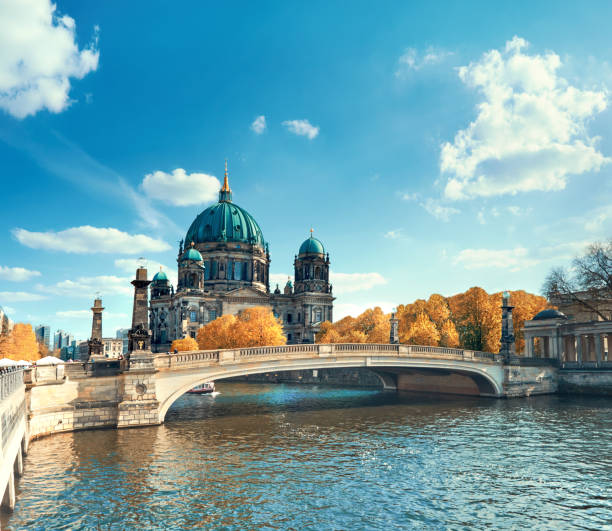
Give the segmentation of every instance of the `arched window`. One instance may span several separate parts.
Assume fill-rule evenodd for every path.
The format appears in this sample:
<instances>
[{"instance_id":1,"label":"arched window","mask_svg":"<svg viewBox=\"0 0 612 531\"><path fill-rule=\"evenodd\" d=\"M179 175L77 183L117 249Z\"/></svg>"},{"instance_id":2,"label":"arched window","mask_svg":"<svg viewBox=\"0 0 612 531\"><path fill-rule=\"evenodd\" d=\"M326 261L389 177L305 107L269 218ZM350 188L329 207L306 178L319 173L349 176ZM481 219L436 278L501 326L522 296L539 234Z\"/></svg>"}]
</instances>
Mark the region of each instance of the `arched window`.
<instances>
[{"instance_id":1,"label":"arched window","mask_svg":"<svg viewBox=\"0 0 612 531\"><path fill-rule=\"evenodd\" d=\"M321 270L319 266L318 265L315 269L315 279L320 279L321 277Z\"/></svg>"},{"instance_id":2,"label":"arched window","mask_svg":"<svg viewBox=\"0 0 612 531\"><path fill-rule=\"evenodd\" d=\"M292 323L292 314L290 313L287 314L286 322L288 323Z\"/></svg>"},{"instance_id":3,"label":"arched window","mask_svg":"<svg viewBox=\"0 0 612 531\"><path fill-rule=\"evenodd\" d=\"M314 322L321 322L322 320L322 311L320 308L316 308L314 311Z\"/></svg>"},{"instance_id":4,"label":"arched window","mask_svg":"<svg viewBox=\"0 0 612 531\"><path fill-rule=\"evenodd\" d=\"M241 262L235 262L234 265L234 279L237 280L243 280L243 263Z\"/></svg>"}]
</instances>

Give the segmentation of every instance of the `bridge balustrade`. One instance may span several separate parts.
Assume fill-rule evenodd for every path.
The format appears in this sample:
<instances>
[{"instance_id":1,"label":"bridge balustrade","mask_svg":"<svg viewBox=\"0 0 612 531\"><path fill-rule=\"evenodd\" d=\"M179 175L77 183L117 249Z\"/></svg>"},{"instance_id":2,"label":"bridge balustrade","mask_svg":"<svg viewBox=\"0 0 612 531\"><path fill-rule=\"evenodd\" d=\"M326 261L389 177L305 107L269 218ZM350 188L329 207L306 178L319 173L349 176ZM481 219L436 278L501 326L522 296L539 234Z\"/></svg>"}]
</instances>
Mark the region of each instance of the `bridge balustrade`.
<instances>
[{"instance_id":1,"label":"bridge balustrade","mask_svg":"<svg viewBox=\"0 0 612 531\"><path fill-rule=\"evenodd\" d=\"M20 388L24 385L24 379L23 375L24 367L8 367L0 371L0 400L3 400L11 395L16 390Z\"/></svg>"},{"instance_id":2,"label":"bridge balustrade","mask_svg":"<svg viewBox=\"0 0 612 531\"><path fill-rule=\"evenodd\" d=\"M164 354L156 355L155 366L159 368L170 368L189 367L195 364L245 360L272 356L304 354L327 356L337 354L355 354L362 353L366 355L377 353L384 355L396 355L402 357L451 357L455 359L466 360L482 359L500 363L501 358L498 354L444 347L395 344L343 343L335 344L306 344L258 347L208 351L189 351L170 355Z\"/></svg>"}]
</instances>

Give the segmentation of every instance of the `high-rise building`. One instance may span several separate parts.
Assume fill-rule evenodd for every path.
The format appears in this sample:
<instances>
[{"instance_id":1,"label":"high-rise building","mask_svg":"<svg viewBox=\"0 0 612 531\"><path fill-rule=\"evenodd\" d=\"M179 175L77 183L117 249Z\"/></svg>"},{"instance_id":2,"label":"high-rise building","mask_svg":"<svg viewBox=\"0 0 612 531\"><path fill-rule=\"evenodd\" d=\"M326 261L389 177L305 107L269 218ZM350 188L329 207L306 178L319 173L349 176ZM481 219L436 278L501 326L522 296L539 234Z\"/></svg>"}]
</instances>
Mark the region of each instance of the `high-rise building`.
<instances>
[{"instance_id":1,"label":"high-rise building","mask_svg":"<svg viewBox=\"0 0 612 531\"><path fill-rule=\"evenodd\" d=\"M11 332L14 324L12 320L8 316L0 305L0 334L7 334Z\"/></svg>"},{"instance_id":2,"label":"high-rise building","mask_svg":"<svg viewBox=\"0 0 612 531\"><path fill-rule=\"evenodd\" d=\"M70 346L71 342L74 340L74 336L62 330L58 330L54 335L54 339L53 348L55 350L61 350L62 348Z\"/></svg>"},{"instance_id":3,"label":"high-rise building","mask_svg":"<svg viewBox=\"0 0 612 531\"><path fill-rule=\"evenodd\" d=\"M129 329L118 329L116 332L116 337L117 339L121 339L123 342L122 348L122 352L124 355L127 354L128 350L129 342L129 336L128 338Z\"/></svg>"},{"instance_id":4,"label":"high-rise building","mask_svg":"<svg viewBox=\"0 0 612 531\"><path fill-rule=\"evenodd\" d=\"M51 350L51 346L50 342L51 338L50 326L46 325L40 325L35 328L35 332L37 341L45 346L49 350Z\"/></svg>"}]
</instances>

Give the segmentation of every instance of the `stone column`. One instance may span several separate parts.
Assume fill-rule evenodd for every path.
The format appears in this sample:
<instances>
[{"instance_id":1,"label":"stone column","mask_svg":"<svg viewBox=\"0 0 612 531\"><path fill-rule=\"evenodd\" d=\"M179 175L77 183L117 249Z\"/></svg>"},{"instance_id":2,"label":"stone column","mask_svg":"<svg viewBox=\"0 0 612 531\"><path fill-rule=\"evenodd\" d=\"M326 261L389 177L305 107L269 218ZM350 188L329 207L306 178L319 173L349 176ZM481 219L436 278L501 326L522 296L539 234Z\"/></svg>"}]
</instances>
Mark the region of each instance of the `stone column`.
<instances>
[{"instance_id":1,"label":"stone column","mask_svg":"<svg viewBox=\"0 0 612 531\"><path fill-rule=\"evenodd\" d=\"M529 358L533 357L533 338L530 333L525 332L525 338L524 336L525 344L525 357Z\"/></svg>"},{"instance_id":2,"label":"stone column","mask_svg":"<svg viewBox=\"0 0 612 531\"><path fill-rule=\"evenodd\" d=\"M90 360L92 356L103 356L102 329L102 311L104 310L101 299L95 298L93 307L91 309L93 313L91 338L88 342L88 357Z\"/></svg>"},{"instance_id":3,"label":"stone column","mask_svg":"<svg viewBox=\"0 0 612 531\"><path fill-rule=\"evenodd\" d=\"M550 339L552 339L548 336L543 336L541 339L543 348L542 349L542 357L545 358L550 358Z\"/></svg>"},{"instance_id":4,"label":"stone column","mask_svg":"<svg viewBox=\"0 0 612 531\"><path fill-rule=\"evenodd\" d=\"M600 334L594 334L595 360L598 366L601 364L603 356L602 355L602 348L603 344L602 339Z\"/></svg>"},{"instance_id":5,"label":"stone column","mask_svg":"<svg viewBox=\"0 0 612 531\"><path fill-rule=\"evenodd\" d=\"M576 336L576 362L581 364L583 360L582 355L582 337L580 334Z\"/></svg>"},{"instance_id":6,"label":"stone column","mask_svg":"<svg viewBox=\"0 0 612 531\"><path fill-rule=\"evenodd\" d=\"M144 351L150 351L150 334L148 322L148 287L151 281L147 280L147 268L139 267L136 272L136 279L131 282L134 288L132 327L129 333L129 352L137 350Z\"/></svg>"}]
</instances>

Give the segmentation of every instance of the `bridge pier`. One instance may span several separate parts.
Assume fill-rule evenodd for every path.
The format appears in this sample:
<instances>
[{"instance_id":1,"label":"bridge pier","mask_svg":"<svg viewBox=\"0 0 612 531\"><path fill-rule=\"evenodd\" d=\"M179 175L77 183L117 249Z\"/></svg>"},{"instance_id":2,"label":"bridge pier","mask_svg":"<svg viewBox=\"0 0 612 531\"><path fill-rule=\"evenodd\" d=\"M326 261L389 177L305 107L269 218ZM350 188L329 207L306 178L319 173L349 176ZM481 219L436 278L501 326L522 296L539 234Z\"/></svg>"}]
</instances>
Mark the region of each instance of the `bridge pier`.
<instances>
[{"instance_id":1,"label":"bridge pier","mask_svg":"<svg viewBox=\"0 0 612 531\"><path fill-rule=\"evenodd\" d=\"M159 417L159 403L157 399L155 378L154 355L149 351L133 351L129 361L129 370L123 374L123 401L118 404L117 428L121 428L160 424Z\"/></svg>"},{"instance_id":2,"label":"bridge pier","mask_svg":"<svg viewBox=\"0 0 612 531\"><path fill-rule=\"evenodd\" d=\"M16 500L15 489L15 476L12 470L9 475L6 487L2 501L1 505L3 510L11 513L14 509Z\"/></svg>"}]
</instances>

